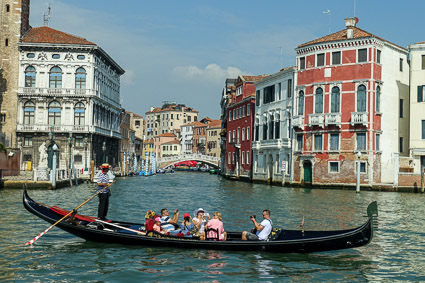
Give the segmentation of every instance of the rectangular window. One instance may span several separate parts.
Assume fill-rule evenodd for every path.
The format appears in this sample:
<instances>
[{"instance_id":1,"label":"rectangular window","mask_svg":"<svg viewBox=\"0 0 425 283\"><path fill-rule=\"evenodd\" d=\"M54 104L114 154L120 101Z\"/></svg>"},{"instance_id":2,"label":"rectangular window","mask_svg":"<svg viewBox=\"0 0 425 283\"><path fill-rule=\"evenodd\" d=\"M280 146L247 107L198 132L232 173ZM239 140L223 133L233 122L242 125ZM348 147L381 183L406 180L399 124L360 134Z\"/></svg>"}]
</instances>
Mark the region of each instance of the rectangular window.
<instances>
[{"instance_id":1,"label":"rectangular window","mask_svg":"<svg viewBox=\"0 0 425 283\"><path fill-rule=\"evenodd\" d=\"M244 165L245 164L244 159L245 161L245 153L246 152L242 151L241 156L241 164Z\"/></svg>"},{"instance_id":2,"label":"rectangular window","mask_svg":"<svg viewBox=\"0 0 425 283\"><path fill-rule=\"evenodd\" d=\"M32 146L32 137L30 136L25 136L24 139L24 146Z\"/></svg>"},{"instance_id":3,"label":"rectangular window","mask_svg":"<svg viewBox=\"0 0 425 283\"><path fill-rule=\"evenodd\" d=\"M256 93L256 106L259 106L260 102L260 90L257 90Z\"/></svg>"},{"instance_id":4,"label":"rectangular window","mask_svg":"<svg viewBox=\"0 0 425 283\"><path fill-rule=\"evenodd\" d=\"M366 173L366 162L360 162L360 173Z\"/></svg>"},{"instance_id":5,"label":"rectangular window","mask_svg":"<svg viewBox=\"0 0 425 283\"><path fill-rule=\"evenodd\" d=\"M423 85L419 85L418 88L417 98L417 102L424 102L425 100L425 95L424 90L425 92L425 86Z\"/></svg>"},{"instance_id":6,"label":"rectangular window","mask_svg":"<svg viewBox=\"0 0 425 283\"><path fill-rule=\"evenodd\" d=\"M421 57L422 61L421 59L422 66L422 70L425 70L425 55L422 55Z\"/></svg>"},{"instance_id":7,"label":"rectangular window","mask_svg":"<svg viewBox=\"0 0 425 283\"><path fill-rule=\"evenodd\" d=\"M305 68L305 57L302 57L298 60L300 60L300 70L304 70Z\"/></svg>"},{"instance_id":8,"label":"rectangular window","mask_svg":"<svg viewBox=\"0 0 425 283\"><path fill-rule=\"evenodd\" d=\"M367 62L367 49L365 48L363 49L358 49L358 61L359 63L363 62Z\"/></svg>"},{"instance_id":9,"label":"rectangular window","mask_svg":"<svg viewBox=\"0 0 425 283\"><path fill-rule=\"evenodd\" d=\"M317 67L320 67L325 65L325 54L323 53L319 54L317 54Z\"/></svg>"},{"instance_id":10,"label":"rectangular window","mask_svg":"<svg viewBox=\"0 0 425 283\"><path fill-rule=\"evenodd\" d=\"M230 109L228 116L229 123L231 121L232 121L231 117L232 119L232 112Z\"/></svg>"},{"instance_id":11,"label":"rectangular window","mask_svg":"<svg viewBox=\"0 0 425 283\"><path fill-rule=\"evenodd\" d=\"M335 161L330 161L329 164L329 172L334 173L338 173L339 171L339 162Z\"/></svg>"},{"instance_id":12,"label":"rectangular window","mask_svg":"<svg viewBox=\"0 0 425 283\"><path fill-rule=\"evenodd\" d=\"M233 109L233 120L237 119L236 118L236 109Z\"/></svg>"},{"instance_id":13,"label":"rectangular window","mask_svg":"<svg viewBox=\"0 0 425 283\"><path fill-rule=\"evenodd\" d=\"M336 65L341 64L341 52L339 51L335 52L332 52L332 65Z\"/></svg>"},{"instance_id":14,"label":"rectangular window","mask_svg":"<svg viewBox=\"0 0 425 283\"><path fill-rule=\"evenodd\" d=\"M242 138L241 136L243 142L244 140L245 142L245 128L242 128Z\"/></svg>"},{"instance_id":15,"label":"rectangular window","mask_svg":"<svg viewBox=\"0 0 425 283\"><path fill-rule=\"evenodd\" d=\"M403 69L403 60L404 59L400 58L400 64L399 69L402 73Z\"/></svg>"},{"instance_id":16,"label":"rectangular window","mask_svg":"<svg viewBox=\"0 0 425 283\"><path fill-rule=\"evenodd\" d=\"M303 147L303 136L302 134L298 134L297 137L297 151L302 151Z\"/></svg>"},{"instance_id":17,"label":"rectangular window","mask_svg":"<svg viewBox=\"0 0 425 283\"><path fill-rule=\"evenodd\" d=\"M287 91L288 95L287 93L288 98L291 98L292 96L292 79L289 79L288 82L287 88L288 87Z\"/></svg>"},{"instance_id":18,"label":"rectangular window","mask_svg":"<svg viewBox=\"0 0 425 283\"><path fill-rule=\"evenodd\" d=\"M375 144L376 142L375 148L376 146L376 151L380 151L380 134L376 134L375 138L376 136Z\"/></svg>"},{"instance_id":19,"label":"rectangular window","mask_svg":"<svg viewBox=\"0 0 425 283\"><path fill-rule=\"evenodd\" d=\"M329 149L332 151L338 151L339 149L339 134L330 134L330 145Z\"/></svg>"},{"instance_id":20,"label":"rectangular window","mask_svg":"<svg viewBox=\"0 0 425 283\"><path fill-rule=\"evenodd\" d=\"M233 137L232 142L235 142L236 141L236 137L235 130L233 130Z\"/></svg>"},{"instance_id":21,"label":"rectangular window","mask_svg":"<svg viewBox=\"0 0 425 283\"><path fill-rule=\"evenodd\" d=\"M83 147L83 136L76 136L75 139L75 146L78 147Z\"/></svg>"},{"instance_id":22,"label":"rectangular window","mask_svg":"<svg viewBox=\"0 0 425 283\"><path fill-rule=\"evenodd\" d=\"M233 151L232 156L232 164L235 164L235 154Z\"/></svg>"},{"instance_id":23,"label":"rectangular window","mask_svg":"<svg viewBox=\"0 0 425 283\"><path fill-rule=\"evenodd\" d=\"M246 110L247 116L250 116L250 104L247 104Z\"/></svg>"},{"instance_id":24,"label":"rectangular window","mask_svg":"<svg viewBox=\"0 0 425 283\"><path fill-rule=\"evenodd\" d=\"M246 132L246 140L250 140L250 127L247 127Z\"/></svg>"},{"instance_id":25,"label":"rectangular window","mask_svg":"<svg viewBox=\"0 0 425 283\"><path fill-rule=\"evenodd\" d=\"M78 154L79 155L75 155L74 158L74 162L77 163L82 163L82 155Z\"/></svg>"},{"instance_id":26,"label":"rectangular window","mask_svg":"<svg viewBox=\"0 0 425 283\"><path fill-rule=\"evenodd\" d=\"M245 106L242 106L242 117L245 117Z\"/></svg>"},{"instance_id":27,"label":"rectangular window","mask_svg":"<svg viewBox=\"0 0 425 283\"><path fill-rule=\"evenodd\" d=\"M403 137L400 137L399 140L399 152L402 153L403 153L404 146Z\"/></svg>"},{"instance_id":28,"label":"rectangular window","mask_svg":"<svg viewBox=\"0 0 425 283\"><path fill-rule=\"evenodd\" d=\"M359 151L366 150L366 134L364 133L357 133L356 139L358 140L356 140L357 146L357 150Z\"/></svg>"},{"instance_id":29,"label":"rectangular window","mask_svg":"<svg viewBox=\"0 0 425 283\"><path fill-rule=\"evenodd\" d=\"M421 124L422 128L422 139L425 139L425 120L422 120L421 122L422 126Z\"/></svg>"},{"instance_id":30,"label":"rectangular window","mask_svg":"<svg viewBox=\"0 0 425 283\"><path fill-rule=\"evenodd\" d=\"M231 154L229 151L228 156L228 163L230 166L231 162Z\"/></svg>"},{"instance_id":31,"label":"rectangular window","mask_svg":"<svg viewBox=\"0 0 425 283\"><path fill-rule=\"evenodd\" d=\"M322 136L321 134L317 134L315 135L314 136L314 150L317 151L322 151Z\"/></svg>"},{"instance_id":32,"label":"rectangular window","mask_svg":"<svg viewBox=\"0 0 425 283\"><path fill-rule=\"evenodd\" d=\"M275 99L280 100L281 100L281 83L278 83L277 92L277 98Z\"/></svg>"},{"instance_id":33,"label":"rectangular window","mask_svg":"<svg viewBox=\"0 0 425 283\"><path fill-rule=\"evenodd\" d=\"M403 104L404 104L403 101L404 103L403 99L400 99L400 103L399 105L400 109L399 110L400 118L403 118L404 117Z\"/></svg>"},{"instance_id":34,"label":"rectangular window","mask_svg":"<svg viewBox=\"0 0 425 283\"><path fill-rule=\"evenodd\" d=\"M379 63L380 65L381 61L381 51L379 50L377 50L377 63Z\"/></svg>"},{"instance_id":35,"label":"rectangular window","mask_svg":"<svg viewBox=\"0 0 425 283\"><path fill-rule=\"evenodd\" d=\"M250 164L249 153L249 151L246 151L246 163L247 165Z\"/></svg>"},{"instance_id":36,"label":"rectangular window","mask_svg":"<svg viewBox=\"0 0 425 283\"><path fill-rule=\"evenodd\" d=\"M231 139L231 131L229 131L229 135L228 140L229 144L232 140Z\"/></svg>"}]
</instances>

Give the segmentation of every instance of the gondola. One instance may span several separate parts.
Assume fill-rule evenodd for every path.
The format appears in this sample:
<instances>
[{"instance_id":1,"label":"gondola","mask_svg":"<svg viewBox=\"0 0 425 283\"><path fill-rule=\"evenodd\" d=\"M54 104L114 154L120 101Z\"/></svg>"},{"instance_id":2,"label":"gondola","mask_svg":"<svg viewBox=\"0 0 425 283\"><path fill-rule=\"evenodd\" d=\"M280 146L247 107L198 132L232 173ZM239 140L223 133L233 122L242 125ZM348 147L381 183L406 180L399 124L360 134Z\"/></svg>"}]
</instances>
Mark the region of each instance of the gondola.
<instances>
[{"instance_id":1,"label":"gondola","mask_svg":"<svg viewBox=\"0 0 425 283\"><path fill-rule=\"evenodd\" d=\"M279 253L304 253L319 252L352 248L364 246L372 241L378 213L376 201L369 204L367 211L367 221L359 227L345 230L325 231L311 231L274 229L268 241L241 241L241 232L228 232L227 241L219 241L212 239L200 240L199 237L182 235L183 234L164 235L152 231L144 232L141 224L118 221L101 221L93 217L76 214L61 221L56 226L76 236L89 241L129 245L136 245L154 247L165 247L244 251L255 251ZM56 206L49 206L36 202L29 197L26 188L23 194L23 204L28 211L50 223L55 223L69 212Z\"/></svg>"}]
</instances>

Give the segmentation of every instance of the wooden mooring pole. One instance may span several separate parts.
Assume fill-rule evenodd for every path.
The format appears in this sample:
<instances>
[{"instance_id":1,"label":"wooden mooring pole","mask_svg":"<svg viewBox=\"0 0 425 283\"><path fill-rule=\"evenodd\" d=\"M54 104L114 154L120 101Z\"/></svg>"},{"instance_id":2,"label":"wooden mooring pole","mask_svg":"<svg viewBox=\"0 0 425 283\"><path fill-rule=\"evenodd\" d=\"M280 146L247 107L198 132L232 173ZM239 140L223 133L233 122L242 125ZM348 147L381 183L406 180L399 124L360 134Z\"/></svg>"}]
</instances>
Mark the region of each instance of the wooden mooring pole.
<instances>
[{"instance_id":1,"label":"wooden mooring pole","mask_svg":"<svg viewBox=\"0 0 425 283\"><path fill-rule=\"evenodd\" d=\"M424 193L424 170L425 168L422 164L421 169L421 192Z\"/></svg>"}]
</instances>

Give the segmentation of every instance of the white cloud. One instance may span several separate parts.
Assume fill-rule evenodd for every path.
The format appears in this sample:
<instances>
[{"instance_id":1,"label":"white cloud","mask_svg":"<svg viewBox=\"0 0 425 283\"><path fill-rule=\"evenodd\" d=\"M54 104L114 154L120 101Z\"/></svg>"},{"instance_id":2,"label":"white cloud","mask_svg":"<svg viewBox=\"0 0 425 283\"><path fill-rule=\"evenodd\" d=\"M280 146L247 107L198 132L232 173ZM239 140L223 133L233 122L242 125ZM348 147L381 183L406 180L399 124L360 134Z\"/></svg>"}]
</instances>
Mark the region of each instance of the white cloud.
<instances>
[{"instance_id":1,"label":"white cloud","mask_svg":"<svg viewBox=\"0 0 425 283\"><path fill-rule=\"evenodd\" d=\"M216 64L212 63L207 65L204 69L192 65L188 66L178 66L173 69L172 74L174 79L184 80L188 80L192 81L195 80L214 83L218 83L223 84L226 78L235 78L239 75L244 74L241 70L235 67L230 66L225 69Z\"/></svg>"}]
</instances>

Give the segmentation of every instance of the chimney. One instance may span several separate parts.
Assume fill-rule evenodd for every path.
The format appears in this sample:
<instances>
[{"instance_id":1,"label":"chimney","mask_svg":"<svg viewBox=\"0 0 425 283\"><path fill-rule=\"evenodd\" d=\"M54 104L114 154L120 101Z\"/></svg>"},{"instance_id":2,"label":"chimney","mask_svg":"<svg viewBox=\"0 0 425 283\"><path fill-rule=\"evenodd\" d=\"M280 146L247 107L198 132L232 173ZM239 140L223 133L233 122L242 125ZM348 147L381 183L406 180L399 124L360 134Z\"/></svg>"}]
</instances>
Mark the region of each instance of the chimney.
<instances>
[{"instance_id":1,"label":"chimney","mask_svg":"<svg viewBox=\"0 0 425 283\"><path fill-rule=\"evenodd\" d=\"M345 19L345 23L347 30L347 39L352 39L353 37L353 31L352 27L355 27L357 20L356 18L347 18Z\"/></svg>"}]
</instances>

